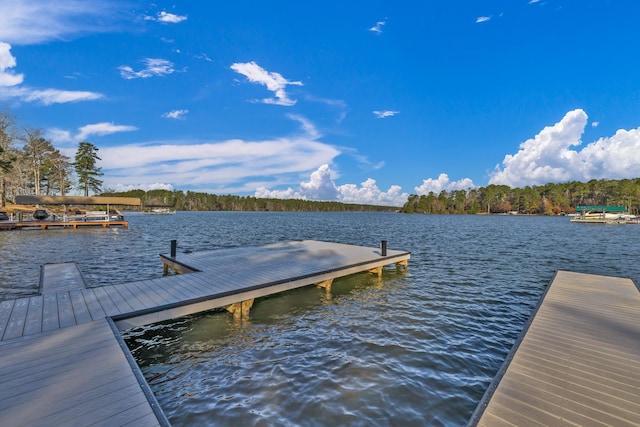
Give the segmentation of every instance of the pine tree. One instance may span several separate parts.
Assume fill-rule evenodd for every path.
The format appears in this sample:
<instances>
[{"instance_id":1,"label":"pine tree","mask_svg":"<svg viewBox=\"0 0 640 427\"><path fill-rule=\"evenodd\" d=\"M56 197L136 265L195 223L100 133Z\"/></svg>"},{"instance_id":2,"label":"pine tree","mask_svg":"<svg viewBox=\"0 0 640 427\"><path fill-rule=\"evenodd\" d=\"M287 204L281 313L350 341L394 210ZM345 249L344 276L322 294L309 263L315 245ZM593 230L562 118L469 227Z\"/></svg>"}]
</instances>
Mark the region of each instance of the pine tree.
<instances>
[{"instance_id":1,"label":"pine tree","mask_svg":"<svg viewBox=\"0 0 640 427\"><path fill-rule=\"evenodd\" d=\"M97 153L99 149L90 142L80 142L76 153L74 166L78 179L78 188L83 190L85 197L88 197L90 190L96 193L100 192L103 181L99 180L97 177L102 176L101 168L97 166L97 160L101 160Z\"/></svg>"}]
</instances>

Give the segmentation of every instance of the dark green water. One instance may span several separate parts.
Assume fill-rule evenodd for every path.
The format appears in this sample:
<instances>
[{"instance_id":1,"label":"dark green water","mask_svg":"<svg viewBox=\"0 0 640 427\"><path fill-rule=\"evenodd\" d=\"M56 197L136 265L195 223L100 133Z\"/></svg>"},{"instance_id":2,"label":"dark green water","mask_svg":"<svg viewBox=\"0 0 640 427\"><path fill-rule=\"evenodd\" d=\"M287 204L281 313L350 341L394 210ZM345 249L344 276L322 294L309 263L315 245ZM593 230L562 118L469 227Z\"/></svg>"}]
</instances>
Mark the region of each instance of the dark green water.
<instances>
[{"instance_id":1,"label":"dark green water","mask_svg":"<svg viewBox=\"0 0 640 427\"><path fill-rule=\"evenodd\" d=\"M382 426L395 425L464 426L554 274L559 269L640 279L640 227L633 225L611 226L572 224L565 218L494 216L436 216L354 213L349 214L181 212L176 215L130 215L130 229L0 232L0 291L3 299L35 293L41 263L77 261L90 285L99 286L160 276L163 270L157 254L169 252L169 241L177 238L180 252L263 244L289 240L312 239L371 246L387 239L389 248L412 251L407 274L386 268L382 281L365 273L335 281L330 295L312 286L257 301L247 322L235 322L228 313L208 313L129 332L128 343L160 403L173 425L321 426L328 425Z\"/></svg>"}]
</instances>

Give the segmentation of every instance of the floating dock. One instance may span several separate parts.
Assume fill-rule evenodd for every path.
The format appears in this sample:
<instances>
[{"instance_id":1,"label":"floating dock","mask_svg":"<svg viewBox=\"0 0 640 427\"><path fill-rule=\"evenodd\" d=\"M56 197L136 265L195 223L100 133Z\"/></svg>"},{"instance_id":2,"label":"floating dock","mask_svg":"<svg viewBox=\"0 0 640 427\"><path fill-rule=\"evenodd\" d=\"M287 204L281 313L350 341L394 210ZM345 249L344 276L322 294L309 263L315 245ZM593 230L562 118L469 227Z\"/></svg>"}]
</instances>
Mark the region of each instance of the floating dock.
<instances>
[{"instance_id":1,"label":"floating dock","mask_svg":"<svg viewBox=\"0 0 640 427\"><path fill-rule=\"evenodd\" d=\"M559 271L543 297L539 305L471 419L469 426L557 426L561 425L592 426L640 426L640 292L633 280Z\"/></svg>"},{"instance_id":2,"label":"floating dock","mask_svg":"<svg viewBox=\"0 0 640 427\"><path fill-rule=\"evenodd\" d=\"M212 251L174 256L161 255L165 267L186 274L95 288L85 288L83 278L75 263L49 264L41 267L41 295L0 302L0 412L2 425L123 425L152 426L169 424L120 335L122 330L224 306L237 317L247 316L255 298L314 284L330 289L333 279L360 272L382 274L383 266L394 264L399 268L406 268L410 252L368 247L313 241L301 241L254 247Z\"/></svg>"}]
</instances>

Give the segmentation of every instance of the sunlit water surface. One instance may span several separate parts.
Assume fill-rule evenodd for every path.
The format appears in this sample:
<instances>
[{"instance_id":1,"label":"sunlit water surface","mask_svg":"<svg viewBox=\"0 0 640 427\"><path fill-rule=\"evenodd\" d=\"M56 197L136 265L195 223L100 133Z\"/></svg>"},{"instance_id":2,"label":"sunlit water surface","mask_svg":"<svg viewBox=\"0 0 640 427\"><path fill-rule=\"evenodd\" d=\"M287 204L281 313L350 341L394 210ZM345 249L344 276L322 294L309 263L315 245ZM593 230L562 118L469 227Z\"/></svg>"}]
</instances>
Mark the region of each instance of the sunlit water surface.
<instances>
[{"instance_id":1,"label":"sunlit water surface","mask_svg":"<svg viewBox=\"0 0 640 427\"><path fill-rule=\"evenodd\" d=\"M175 215L129 215L130 228L1 232L0 237L0 292L3 299L37 293L40 264L76 261L90 286L100 286L161 276L163 269L157 254L169 252L169 240L178 239L178 253L306 239L374 246L387 239L389 248L412 251L407 274L387 267L382 279L362 273L335 281L329 295L322 288L308 287L256 301L248 321L234 321L230 313L212 312L129 331L126 341L172 425L314 426L465 425L557 269L640 279L640 226L630 225L613 226L573 224L566 218L502 216L436 216L358 213L264 213L180 212Z\"/></svg>"}]
</instances>

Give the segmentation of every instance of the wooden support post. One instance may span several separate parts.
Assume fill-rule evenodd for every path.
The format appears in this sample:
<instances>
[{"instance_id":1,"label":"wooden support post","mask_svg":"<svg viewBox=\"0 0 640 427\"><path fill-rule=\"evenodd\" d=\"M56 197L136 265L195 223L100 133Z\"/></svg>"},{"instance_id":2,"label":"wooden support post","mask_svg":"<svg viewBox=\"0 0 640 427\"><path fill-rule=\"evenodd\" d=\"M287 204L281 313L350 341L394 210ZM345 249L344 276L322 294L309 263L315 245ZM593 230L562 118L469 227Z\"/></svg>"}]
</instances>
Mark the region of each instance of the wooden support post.
<instances>
[{"instance_id":1,"label":"wooden support post","mask_svg":"<svg viewBox=\"0 0 640 427\"><path fill-rule=\"evenodd\" d=\"M403 268L405 270L409 269L408 268L408 260L403 260L396 263L396 268L399 269Z\"/></svg>"},{"instance_id":2,"label":"wooden support post","mask_svg":"<svg viewBox=\"0 0 640 427\"><path fill-rule=\"evenodd\" d=\"M251 308L255 300L253 299L248 300L232 304L226 307L226 310L234 315L234 319L247 318L249 317L250 308Z\"/></svg>"},{"instance_id":3,"label":"wooden support post","mask_svg":"<svg viewBox=\"0 0 640 427\"><path fill-rule=\"evenodd\" d=\"M325 288L326 292L329 293L330 293L332 284L333 283L333 279L329 279L327 280L326 280L317 284L318 287Z\"/></svg>"},{"instance_id":4,"label":"wooden support post","mask_svg":"<svg viewBox=\"0 0 640 427\"><path fill-rule=\"evenodd\" d=\"M373 274L377 274L379 278L382 277L383 266L380 266L369 270L368 272Z\"/></svg>"}]
</instances>

